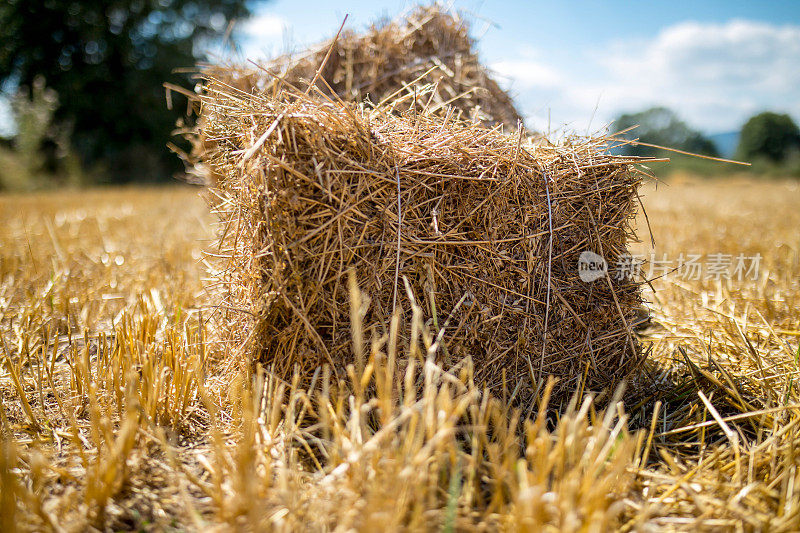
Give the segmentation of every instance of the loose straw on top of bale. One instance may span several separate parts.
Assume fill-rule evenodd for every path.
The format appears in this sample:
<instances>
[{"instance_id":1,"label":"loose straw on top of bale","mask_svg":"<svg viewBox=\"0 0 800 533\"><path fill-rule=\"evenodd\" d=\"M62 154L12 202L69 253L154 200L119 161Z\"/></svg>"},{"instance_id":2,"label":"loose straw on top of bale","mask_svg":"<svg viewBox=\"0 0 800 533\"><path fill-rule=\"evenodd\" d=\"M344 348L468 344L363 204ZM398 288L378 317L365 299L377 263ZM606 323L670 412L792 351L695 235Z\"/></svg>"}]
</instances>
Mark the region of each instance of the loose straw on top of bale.
<instances>
[{"instance_id":1,"label":"loose straw on top of bale","mask_svg":"<svg viewBox=\"0 0 800 533\"><path fill-rule=\"evenodd\" d=\"M207 67L206 72L231 86L248 93L278 91L287 84L305 88L311 81L323 93L348 101L361 102L366 99L376 104L402 96L412 96L417 85L431 85L435 88L425 95L417 95L419 107L443 115L451 108L462 114L461 118L478 121L487 126L502 124L509 129L516 129L523 119L511 100L481 64L469 33L469 25L458 13L435 5L419 6L403 17L381 24L375 24L362 34L346 30L332 42L323 43L298 56L284 55L258 68L243 66Z\"/></svg>"},{"instance_id":2,"label":"loose straw on top of bale","mask_svg":"<svg viewBox=\"0 0 800 533\"><path fill-rule=\"evenodd\" d=\"M471 355L478 380L493 389L516 390L518 400L530 402L548 374L560 378L558 390L572 392L579 383L595 389L614 386L643 359L630 327L641 300L638 285L633 280L606 277L590 284L578 278L578 256L587 249L602 255L612 266L626 254L640 174L633 169L632 160L608 155L606 139L577 139L558 146L504 134L497 130L413 110L397 113L407 101L371 109L287 91L277 95L248 95L210 79L203 94L203 135L215 141L215 149L204 154L204 162L223 178L214 189L214 206L223 224L219 254L227 261L217 274L226 300L220 307L228 318L222 333L238 348L244 361L268 363L279 376L289 377L297 365L309 378L319 365L330 364L339 371L354 362L350 331L350 300L345 272L353 268L366 301L360 312L375 336L384 335L395 304L405 313L404 279L438 330L446 328L437 358L446 365ZM410 332L405 342L415 344L419 332Z\"/></svg>"}]
</instances>

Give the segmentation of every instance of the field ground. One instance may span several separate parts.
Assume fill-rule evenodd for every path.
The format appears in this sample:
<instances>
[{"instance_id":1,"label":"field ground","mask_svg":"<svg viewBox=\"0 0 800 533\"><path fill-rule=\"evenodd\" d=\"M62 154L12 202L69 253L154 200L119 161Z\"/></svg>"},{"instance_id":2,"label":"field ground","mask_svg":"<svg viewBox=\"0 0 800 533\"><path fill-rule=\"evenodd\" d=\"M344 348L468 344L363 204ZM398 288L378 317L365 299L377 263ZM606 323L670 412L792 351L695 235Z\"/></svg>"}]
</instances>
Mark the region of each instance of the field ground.
<instances>
[{"instance_id":1,"label":"field ground","mask_svg":"<svg viewBox=\"0 0 800 533\"><path fill-rule=\"evenodd\" d=\"M430 365L419 370L426 385L417 395L413 375L393 376L385 359L401 349L388 338L372 345L366 371L351 377L354 396L343 396L321 375L313 392L277 383L262 372L247 377L229 363L229 350L213 341L212 301L203 286L204 255L214 235L212 220L196 188L85 190L0 198L0 378L2 441L0 456L0 530L82 530L289 529L490 529L497 528L572 531L691 529L800 530L800 387L800 182L740 180L707 182L684 177L643 188L642 199L657 248L651 250L645 218L637 220L642 241L632 251L657 259L661 275L646 292L654 318L640 336L651 351L647 367L631 381L622 403L581 401L557 420L540 417L522 424L500 401L486 401L469 379L469 366L448 374ZM741 255L750 263L759 255L758 270L725 279L712 269ZM670 269L682 255L700 254L701 278Z\"/></svg>"}]
</instances>

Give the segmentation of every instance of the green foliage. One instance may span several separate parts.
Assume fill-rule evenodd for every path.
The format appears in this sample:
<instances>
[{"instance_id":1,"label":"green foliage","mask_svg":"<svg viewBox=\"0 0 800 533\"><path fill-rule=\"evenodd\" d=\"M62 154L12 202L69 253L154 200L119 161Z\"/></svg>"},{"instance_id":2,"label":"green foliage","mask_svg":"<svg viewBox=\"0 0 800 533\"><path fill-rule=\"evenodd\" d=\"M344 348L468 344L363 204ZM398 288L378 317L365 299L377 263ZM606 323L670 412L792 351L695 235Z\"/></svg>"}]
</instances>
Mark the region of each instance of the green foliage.
<instances>
[{"instance_id":1,"label":"green foliage","mask_svg":"<svg viewBox=\"0 0 800 533\"><path fill-rule=\"evenodd\" d=\"M8 0L0 4L0 81L6 88L33 87L36 76L45 75L49 86L60 96L60 104L54 113L55 124L72 126L72 145L86 165L104 169L109 181L164 180L181 167L179 161L166 149L179 112L166 110L163 82L185 85L190 81L185 75L175 73L176 68L195 66L203 46L224 31L229 20L249 16L248 0L114 0L108 1Z\"/></svg>"},{"instance_id":2,"label":"green foliage","mask_svg":"<svg viewBox=\"0 0 800 533\"><path fill-rule=\"evenodd\" d=\"M766 160L773 163L783 163L792 158L796 159L800 150L800 130L789 115L764 112L750 118L743 126L737 151L737 157L744 160Z\"/></svg>"},{"instance_id":3,"label":"green foliage","mask_svg":"<svg viewBox=\"0 0 800 533\"><path fill-rule=\"evenodd\" d=\"M0 191L8 191L29 190L35 187L23 161L15 151L5 146L0 146Z\"/></svg>"},{"instance_id":4,"label":"green foliage","mask_svg":"<svg viewBox=\"0 0 800 533\"><path fill-rule=\"evenodd\" d=\"M788 159L780 164L774 163L764 159L757 159L753 161L751 166L747 166L676 154L669 154L670 162L658 163L652 163L647 165L658 178L668 178L678 175L687 175L700 178L720 178L724 179L737 176L742 177L747 176L752 179L768 180L796 179L800 178L800 158Z\"/></svg>"},{"instance_id":5,"label":"green foliage","mask_svg":"<svg viewBox=\"0 0 800 533\"><path fill-rule=\"evenodd\" d=\"M18 92L11 102L11 106L17 130L14 140L15 149L28 165L28 171L34 173L42 170L43 161L39 158L42 145L47 138L53 138L52 121L53 115L58 105L58 96L54 90L45 87L44 77L39 76L34 80L29 96L23 91Z\"/></svg>"},{"instance_id":6,"label":"green foliage","mask_svg":"<svg viewBox=\"0 0 800 533\"><path fill-rule=\"evenodd\" d=\"M661 178L668 178L677 175L689 175L697 177L706 178L726 177L738 173L748 172L748 167L690 156L672 153L668 154L669 162L652 163L647 165L653 172L657 176Z\"/></svg>"},{"instance_id":7,"label":"green foliage","mask_svg":"<svg viewBox=\"0 0 800 533\"><path fill-rule=\"evenodd\" d=\"M29 190L59 182L66 184L77 184L83 179L80 163L70 147L69 127L54 124L53 118L59 102L58 93L46 86L44 77L37 76L30 88L23 88L16 93L11 100L11 108L17 131L12 142L0 150L0 189L11 190Z\"/></svg>"},{"instance_id":8,"label":"green foliage","mask_svg":"<svg viewBox=\"0 0 800 533\"><path fill-rule=\"evenodd\" d=\"M620 136L625 139L632 140L638 139L640 142L700 154L712 156L718 156L718 151L714 143L699 132L691 128L684 122L671 110L664 107L655 107L641 112L621 115L614 123L614 132L621 132L633 127L638 126ZM625 145L617 148L618 152L624 155L649 156L663 155L665 151L654 147L639 145Z\"/></svg>"}]
</instances>

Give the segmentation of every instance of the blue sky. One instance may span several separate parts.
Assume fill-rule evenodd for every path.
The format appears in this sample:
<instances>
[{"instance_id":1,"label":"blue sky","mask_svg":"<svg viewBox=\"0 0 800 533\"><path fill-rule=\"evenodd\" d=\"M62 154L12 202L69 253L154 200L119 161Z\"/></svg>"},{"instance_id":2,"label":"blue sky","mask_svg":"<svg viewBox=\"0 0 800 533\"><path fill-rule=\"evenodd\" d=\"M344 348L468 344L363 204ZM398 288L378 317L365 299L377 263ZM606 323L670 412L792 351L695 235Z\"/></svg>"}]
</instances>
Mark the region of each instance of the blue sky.
<instances>
[{"instance_id":1,"label":"blue sky","mask_svg":"<svg viewBox=\"0 0 800 533\"><path fill-rule=\"evenodd\" d=\"M651 1L615 0L533 1L453 0L451 5L471 19L473 37L479 37L478 48L483 62L495 71L503 86L511 92L530 126L539 130L564 128L577 131L596 130L624 111L637 111L659 103L675 109L689 124L708 133L736 130L751 115L764 109L789 113L800 122L800 1ZM415 4L404 0L308 1L277 0L256 4L256 16L239 27L243 55L253 60L291 49L296 50L331 37L347 13L349 28L362 29L378 17L395 17Z\"/></svg>"},{"instance_id":2,"label":"blue sky","mask_svg":"<svg viewBox=\"0 0 800 533\"><path fill-rule=\"evenodd\" d=\"M691 2L679 0L572 0L552 1L447 0L447 4L470 18L482 61L494 71L502 86L511 92L529 127L540 130L596 131L622 112L638 111L653 105L667 105L694 127L710 134L738 130L748 117L765 109L789 114L800 124L800 0L695 0ZM274 0L254 3L255 17L238 25L242 56L256 60L290 50L298 50L333 36L347 13L349 27L360 31L379 17L393 18L417 4L406 0ZM7 102L0 102L0 133L11 133Z\"/></svg>"}]
</instances>

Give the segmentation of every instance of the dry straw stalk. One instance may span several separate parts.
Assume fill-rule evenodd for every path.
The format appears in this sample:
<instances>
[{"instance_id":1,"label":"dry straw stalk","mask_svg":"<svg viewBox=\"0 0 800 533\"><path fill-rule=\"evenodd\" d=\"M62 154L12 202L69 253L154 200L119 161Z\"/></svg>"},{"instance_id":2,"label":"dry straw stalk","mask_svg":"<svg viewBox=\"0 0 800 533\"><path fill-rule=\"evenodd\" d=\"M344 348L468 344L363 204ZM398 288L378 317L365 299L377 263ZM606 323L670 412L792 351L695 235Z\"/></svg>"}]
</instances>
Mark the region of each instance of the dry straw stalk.
<instances>
[{"instance_id":1,"label":"dry straw stalk","mask_svg":"<svg viewBox=\"0 0 800 533\"><path fill-rule=\"evenodd\" d=\"M221 179L214 190L215 208L224 225L218 255L228 260L218 273L225 299L225 336L240 348L243 361L261 360L287 380L297 365L309 378L317 367L329 363L340 376L348 365L358 363L351 341L351 307L376 339L386 334L392 312L409 313L402 306L406 293L417 298L438 335L435 356L445 367L471 355L478 380L500 394L530 403L548 375L560 377L557 391L613 387L643 359L630 329L641 297L636 282L607 277L589 284L578 278L578 256L587 249L603 255L611 265L625 255L640 177L630 160L608 155L605 139L574 140L557 146L501 131L421 112L402 100L371 109L286 90L278 95L241 93L211 78L204 93L203 135L217 146L204 154L204 161ZM353 269L364 297L351 303L345 272ZM430 356L417 347L419 332L412 330L403 337L412 357Z\"/></svg>"},{"instance_id":2,"label":"dry straw stalk","mask_svg":"<svg viewBox=\"0 0 800 533\"><path fill-rule=\"evenodd\" d=\"M312 80L315 88L332 97L359 103L368 100L376 104L404 96L417 99L417 105L439 115L454 112L463 119L477 121L487 126L502 124L509 129L516 129L523 119L511 100L480 62L469 32L469 24L457 13L435 5L419 6L395 20L374 25L362 34L347 29L331 43L325 42L301 54L287 54L258 67L248 66L210 66L207 71L217 79L245 92L276 93L287 84L305 89ZM423 95L414 91L421 85L432 85L432 90Z\"/></svg>"}]
</instances>

